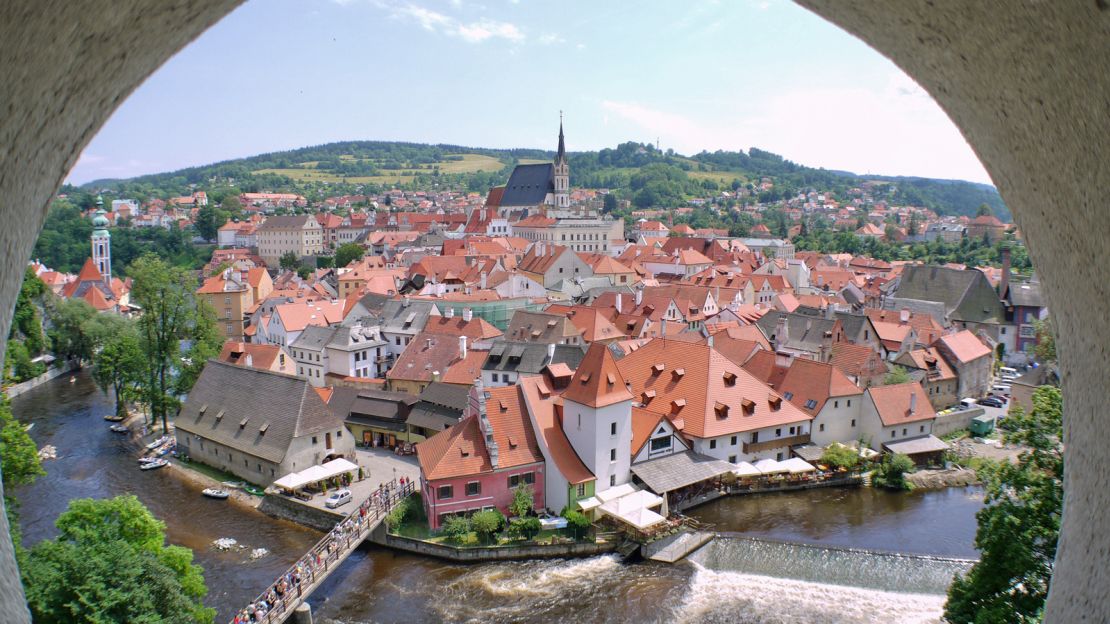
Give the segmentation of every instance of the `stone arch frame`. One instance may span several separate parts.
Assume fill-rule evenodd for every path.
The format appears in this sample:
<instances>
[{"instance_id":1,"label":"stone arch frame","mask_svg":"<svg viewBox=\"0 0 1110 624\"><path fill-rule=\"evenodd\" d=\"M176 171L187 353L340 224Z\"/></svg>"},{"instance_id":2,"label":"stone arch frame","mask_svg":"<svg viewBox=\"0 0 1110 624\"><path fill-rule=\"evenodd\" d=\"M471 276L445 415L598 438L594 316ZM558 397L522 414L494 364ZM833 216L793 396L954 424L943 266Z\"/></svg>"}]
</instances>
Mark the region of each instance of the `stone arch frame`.
<instances>
[{"instance_id":1,"label":"stone arch frame","mask_svg":"<svg viewBox=\"0 0 1110 624\"><path fill-rule=\"evenodd\" d=\"M800 4L852 33L898 64L937 100L979 155L1020 225L1049 297L1056 322L1064 393L1067 466L1065 510L1047 621L1097 621L1110 612L1109 532L1102 512L1110 507L1110 445L1110 418L1106 417L1100 390L1110 387L1110 316L1101 307L1110 301L1110 268L1102 260L1110 244L1110 217L1101 205L1110 186L1110 0L1005 1L1001 0L797 0ZM0 233L0 344L5 342L22 273L52 196L86 144L118 105L163 62L240 3L234 0L13 0L0 4L0 217L6 222ZM4 518L0 513L0 610L13 622L29 622Z\"/></svg>"}]
</instances>

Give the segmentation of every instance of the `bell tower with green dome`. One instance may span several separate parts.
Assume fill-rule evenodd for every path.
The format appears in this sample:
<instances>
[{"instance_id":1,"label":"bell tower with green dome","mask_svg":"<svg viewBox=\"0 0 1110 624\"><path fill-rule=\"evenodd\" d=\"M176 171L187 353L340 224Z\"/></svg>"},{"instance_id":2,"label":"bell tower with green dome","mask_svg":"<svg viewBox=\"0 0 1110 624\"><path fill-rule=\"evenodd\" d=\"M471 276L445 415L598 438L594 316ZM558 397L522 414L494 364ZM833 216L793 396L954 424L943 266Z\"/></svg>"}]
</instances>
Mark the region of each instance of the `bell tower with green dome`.
<instances>
[{"instance_id":1,"label":"bell tower with green dome","mask_svg":"<svg viewBox=\"0 0 1110 624\"><path fill-rule=\"evenodd\" d=\"M110 243L110 234L108 230L109 222L104 209L104 203L102 197L98 195L96 204L97 208L92 223L94 228L91 236L92 254L93 262L100 273L105 284L111 288L111 266Z\"/></svg>"}]
</instances>

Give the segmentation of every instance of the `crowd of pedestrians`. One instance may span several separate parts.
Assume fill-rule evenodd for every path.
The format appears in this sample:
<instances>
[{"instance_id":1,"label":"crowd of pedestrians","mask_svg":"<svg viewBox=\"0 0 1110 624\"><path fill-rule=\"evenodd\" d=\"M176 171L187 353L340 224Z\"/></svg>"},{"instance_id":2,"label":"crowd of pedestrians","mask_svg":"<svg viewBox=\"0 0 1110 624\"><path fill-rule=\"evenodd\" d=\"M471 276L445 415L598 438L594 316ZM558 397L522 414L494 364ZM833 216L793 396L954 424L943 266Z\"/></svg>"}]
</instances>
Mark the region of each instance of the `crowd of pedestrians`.
<instances>
[{"instance_id":1,"label":"crowd of pedestrians","mask_svg":"<svg viewBox=\"0 0 1110 624\"><path fill-rule=\"evenodd\" d=\"M351 541L357 539L365 529L368 519L372 521L388 512L394 503L410 493L413 483L402 476L399 483L384 483L352 513L335 527L330 533L281 577L263 594L236 615L231 624L247 624L267 621L265 617L279 607L279 612L284 611L287 596L295 599L301 596L302 584L311 585L315 580L317 574L325 571L329 563L337 559L343 551L350 547Z\"/></svg>"}]
</instances>

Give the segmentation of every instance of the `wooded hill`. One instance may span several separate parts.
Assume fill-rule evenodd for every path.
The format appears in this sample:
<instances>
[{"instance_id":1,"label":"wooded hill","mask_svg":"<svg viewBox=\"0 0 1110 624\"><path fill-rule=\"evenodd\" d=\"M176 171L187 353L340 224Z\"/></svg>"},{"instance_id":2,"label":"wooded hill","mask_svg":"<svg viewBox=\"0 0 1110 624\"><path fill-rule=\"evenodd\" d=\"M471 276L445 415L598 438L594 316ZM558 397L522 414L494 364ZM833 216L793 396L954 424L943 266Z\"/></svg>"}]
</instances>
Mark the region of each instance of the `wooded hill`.
<instances>
[{"instance_id":1,"label":"wooded hill","mask_svg":"<svg viewBox=\"0 0 1110 624\"><path fill-rule=\"evenodd\" d=\"M271 153L123 180L98 180L84 185L76 194L109 191L112 195L140 199L180 195L195 189L206 190L215 201L233 192L294 191L314 200L335 195L379 192L391 188L422 190L453 188L481 192L505 182L514 164L551 161L555 152L531 149L485 149L443 144L433 145L399 142L347 141ZM667 207L683 205L688 199L710 195L713 191L746 188L756 191L762 178L770 178L775 185L770 191L756 192L745 201L771 203L805 190L831 193L839 200L847 199L849 190L871 181L874 195L895 205L921 205L943 214L974 216L979 205L986 203L1001 220L1010 221L1010 214L994 186L972 182L911 177L861 176L847 172L808 167L763 150L704 152L687 157L649 145L627 141L612 149L570 153L571 185L583 188L610 188L639 207Z\"/></svg>"}]
</instances>

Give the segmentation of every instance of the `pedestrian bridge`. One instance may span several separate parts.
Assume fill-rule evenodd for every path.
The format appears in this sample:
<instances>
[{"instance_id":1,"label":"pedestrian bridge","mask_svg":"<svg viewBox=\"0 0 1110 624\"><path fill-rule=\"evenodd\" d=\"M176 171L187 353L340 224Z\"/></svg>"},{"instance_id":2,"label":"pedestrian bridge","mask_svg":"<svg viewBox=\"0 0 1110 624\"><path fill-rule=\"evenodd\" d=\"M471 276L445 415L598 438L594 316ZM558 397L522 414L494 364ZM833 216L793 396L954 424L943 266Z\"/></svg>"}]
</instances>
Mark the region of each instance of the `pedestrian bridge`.
<instances>
[{"instance_id":1,"label":"pedestrian bridge","mask_svg":"<svg viewBox=\"0 0 1110 624\"><path fill-rule=\"evenodd\" d=\"M265 624L280 624L286 621L293 613L346 559L383 521L388 512L399 502L413 493L416 487L411 480L403 485L391 488L387 494L380 495L376 492L362 501L349 516L337 523L335 527L292 566L269 586L250 604L239 610L234 614L230 624L260 623Z\"/></svg>"}]
</instances>

